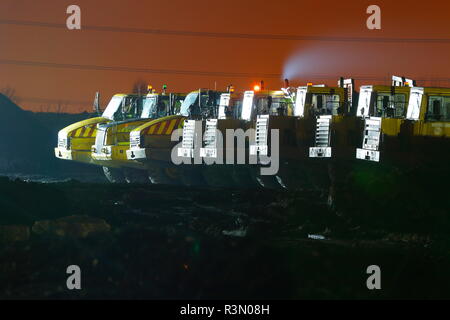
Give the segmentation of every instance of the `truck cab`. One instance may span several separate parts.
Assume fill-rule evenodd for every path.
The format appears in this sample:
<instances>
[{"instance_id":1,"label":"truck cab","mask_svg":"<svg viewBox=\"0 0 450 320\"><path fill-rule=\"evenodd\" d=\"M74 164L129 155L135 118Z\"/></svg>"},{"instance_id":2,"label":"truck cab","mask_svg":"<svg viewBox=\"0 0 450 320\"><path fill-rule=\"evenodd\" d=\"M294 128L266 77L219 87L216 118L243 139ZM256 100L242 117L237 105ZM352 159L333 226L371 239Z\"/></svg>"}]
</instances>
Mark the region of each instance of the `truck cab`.
<instances>
[{"instance_id":1,"label":"truck cab","mask_svg":"<svg viewBox=\"0 0 450 320\"><path fill-rule=\"evenodd\" d=\"M209 90L200 89L189 93L181 103L178 114L154 120L146 123L134 129L130 133L130 149L126 151L128 160L139 161L144 161L147 159L170 161L171 157L171 150L175 143L170 139L173 131L183 127L186 119L197 120L211 116L217 111L220 97L220 92Z\"/></svg>"},{"instance_id":2,"label":"truck cab","mask_svg":"<svg viewBox=\"0 0 450 320\"><path fill-rule=\"evenodd\" d=\"M401 120L398 131L394 134L382 128L380 136L380 145L378 150L381 154L378 162L395 164L402 168L415 168L419 167L426 168L440 168L447 165L450 160L450 88L426 87L411 87L410 96L405 118ZM395 141L395 149L389 145L390 141Z\"/></svg>"},{"instance_id":3,"label":"truck cab","mask_svg":"<svg viewBox=\"0 0 450 320\"><path fill-rule=\"evenodd\" d=\"M219 112L218 106L220 101L220 92L212 90L203 89L199 89L188 94L183 100L179 108L177 114L150 121L134 129L130 133L130 147L126 152L128 161L137 161L144 165L149 175L150 180L154 183L165 183L168 181L166 173L162 172L167 168L173 168L172 157L172 150L178 142L172 140L172 134L175 130L181 129L185 126L186 120L194 121L208 118L213 116Z\"/></svg>"},{"instance_id":4,"label":"truck cab","mask_svg":"<svg viewBox=\"0 0 450 320\"><path fill-rule=\"evenodd\" d=\"M399 150L400 146L400 141L398 138L400 134L402 125L407 117L407 110L411 101L415 100L415 95L412 95L411 86L414 82L413 80L406 81L399 83L393 80L393 86L362 86L360 90L360 96L357 111L357 116L364 118L364 126L362 130L362 143L361 148L356 148L356 159L379 162L382 149L388 152L388 150ZM394 75L393 79L397 78Z\"/></svg>"},{"instance_id":5,"label":"truck cab","mask_svg":"<svg viewBox=\"0 0 450 320\"><path fill-rule=\"evenodd\" d=\"M127 158L126 153L130 145L130 132L140 126L150 121L168 116L173 115L176 109L180 107L182 98L183 100L186 95L173 93L167 94L159 94L153 93L147 95L145 98L137 102L134 108L136 113L134 118L111 122L98 125L96 139L95 143L92 147L92 158L97 161L103 162L105 166L110 166L114 167L121 166L136 168L140 168L139 163L133 162L129 162Z\"/></svg>"},{"instance_id":6,"label":"truck cab","mask_svg":"<svg viewBox=\"0 0 450 320\"><path fill-rule=\"evenodd\" d=\"M304 180L302 170L311 153L310 147L317 147L317 153L326 152L330 146L330 123L332 118L343 114L347 109L347 100L346 90L341 87L329 87L325 85L310 85L294 88L287 87L282 90L287 108L270 108L269 113L257 115L255 122L255 133L254 144L250 146L250 155L257 157L258 165L267 166L265 157L277 157L281 168L275 176L265 176L259 175L255 178L261 186L271 188L288 188L300 186L299 182ZM316 136L317 124L322 121L327 121L327 130L323 136ZM278 130L278 141L271 141L271 136L277 132L272 130ZM278 154L269 155L270 150L278 150ZM321 144L314 144L315 140ZM273 143L278 143L277 148Z\"/></svg>"},{"instance_id":7,"label":"truck cab","mask_svg":"<svg viewBox=\"0 0 450 320\"><path fill-rule=\"evenodd\" d=\"M88 119L75 123L59 131L58 136L58 144L55 150L55 156L60 159L69 160L99 165L99 163L91 157L91 146L95 143L98 127L100 125L115 121L120 121L132 118L136 116L136 112L135 105L141 103L144 97L132 94L115 94L112 98L101 116Z\"/></svg>"},{"instance_id":8,"label":"truck cab","mask_svg":"<svg viewBox=\"0 0 450 320\"><path fill-rule=\"evenodd\" d=\"M257 86L257 90L249 90L239 95L222 94L223 105L227 105L232 112L215 118L204 120L203 127L204 131L200 151L200 156L207 165L203 166L203 175L208 184L214 186L229 187L233 186L240 187L248 187L259 185L254 174L255 167L248 155L260 146L255 143L262 136L254 134L257 120L260 116L270 116L279 120L280 125L284 123L281 119L287 119L293 114L293 101L281 90L260 90L261 87ZM233 136L229 135L230 130ZM229 163L231 159L233 163Z\"/></svg>"}]
</instances>

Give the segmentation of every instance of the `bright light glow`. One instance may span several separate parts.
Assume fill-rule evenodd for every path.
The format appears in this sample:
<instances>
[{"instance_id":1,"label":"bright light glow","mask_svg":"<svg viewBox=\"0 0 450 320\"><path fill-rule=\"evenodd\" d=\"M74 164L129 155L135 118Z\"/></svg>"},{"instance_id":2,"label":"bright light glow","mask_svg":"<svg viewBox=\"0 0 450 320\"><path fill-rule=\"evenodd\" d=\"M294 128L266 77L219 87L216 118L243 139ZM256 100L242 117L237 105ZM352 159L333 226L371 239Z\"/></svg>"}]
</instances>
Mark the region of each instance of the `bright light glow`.
<instances>
[{"instance_id":1,"label":"bright light glow","mask_svg":"<svg viewBox=\"0 0 450 320\"><path fill-rule=\"evenodd\" d=\"M261 89L262 88L258 85L255 85L253 89L255 90L253 91L260 91Z\"/></svg>"}]
</instances>

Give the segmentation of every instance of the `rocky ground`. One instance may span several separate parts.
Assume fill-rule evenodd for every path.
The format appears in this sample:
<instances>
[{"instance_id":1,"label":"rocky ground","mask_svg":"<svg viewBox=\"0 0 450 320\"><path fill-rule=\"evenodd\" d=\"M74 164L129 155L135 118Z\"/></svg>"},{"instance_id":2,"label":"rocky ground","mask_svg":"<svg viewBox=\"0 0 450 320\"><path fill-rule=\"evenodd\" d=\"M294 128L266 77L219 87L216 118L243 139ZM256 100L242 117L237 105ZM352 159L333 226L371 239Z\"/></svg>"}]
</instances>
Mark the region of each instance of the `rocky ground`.
<instances>
[{"instance_id":1,"label":"rocky ground","mask_svg":"<svg viewBox=\"0 0 450 320\"><path fill-rule=\"evenodd\" d=\"M352 215L326 206L326 197L317 192L303 190L289 193L264 190L226 190L157 186L90 184L73 181L49 184L13 181L3 177L0 181L0 299L61 299L140 298L159 299L319 299L446 298L450 297L449 255L450 243L448 233L409 229L400 230L383 225L372 226ZM82 291L69 291L66 286L66 267L77 264L82 269ZM382 274L382 289L373 291L366 289L367 269L371 264L380 266Z\"/></svg>"}]
</instances>

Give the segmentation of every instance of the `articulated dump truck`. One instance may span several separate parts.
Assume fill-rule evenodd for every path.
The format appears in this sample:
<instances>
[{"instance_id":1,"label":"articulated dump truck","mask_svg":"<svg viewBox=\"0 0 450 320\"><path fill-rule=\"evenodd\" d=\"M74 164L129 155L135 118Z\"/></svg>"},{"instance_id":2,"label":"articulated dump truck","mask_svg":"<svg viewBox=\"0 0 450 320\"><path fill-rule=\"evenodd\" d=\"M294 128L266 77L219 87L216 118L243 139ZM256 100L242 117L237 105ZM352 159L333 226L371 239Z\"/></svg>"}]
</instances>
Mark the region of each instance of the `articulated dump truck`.
<instances>
[{"instance_id":1,"label":"articulated dump truck","mask_svg":"<svg viewBox=\"0 0 450 320\"><path fill-rule=\"evenodd\" d=\"M411 87L409 93L396 101L402 101L409 96L407 107L402 103L389 108L389 113L384 112L386 104L376 104L376 109L380 109L376 116L366 118L365 125L361 147L357 149L355 158L385 165L393 165L402 169L418 167L432 167L450 163L450 88L435 88Z\"/></svg>"},{"instance_id":2,"label":"articulated dump truck","mask_svg":"<svg viewBox=\"0 0 450 320\"><path fill-rule=\"evenodd\" d=\"M393 76L392 85L364 85L356 93L353 79L340 79L337 86L313 85L290 87L288 83L280 90L264 90L260 88L239 93L200 89L185 95L181 94L119 95L114 96L102 116L77 123L60 131L55 156L64 159L84 162L102 166L107 177L112 182L149 182L157 184L199 185L217 187L261 187L275 189L315 188L333 193L333 189L347 186L349 177L368 175L371 166L390 166L402 169L418 167L441 167L450 160L449 136L450 126L450 89L417 87L413 80ZM388 172L382 168L378 172Z\"/></svg>"},{"instance_id":3,"label":"articulated dump truck","mask_svg":"<svg viewBox=\"0 0 450 320\"><path fill-rule=\"evenodd\" d=\"M58 136L58 144L55 150L55 156L59 159L76 161L91 164L102 165L91 157L91 149L94 144L98 130L98 126L104 124L129 118L135 116L136 105L141 104L145 97L139 95L127 94L115 94L101 116L88 119L75 123L59 131Z\"/></svg>"},{"instance_id":4,"label":"articulated dump truck","mask_svg":"<svg viewBox=\"0 0 450 320\"><path fill-rule=\"evenodd\" d=\"M295 90L289 88L282 90L288 94L291 93L293 104L292 114L258 114L255 122L254 143L250 149L250 156L257 156L257 163L261 168L268 165L267 156L271 158L271 166L278 170L266 175L261 170L257 171L257 181L262 187L291 189L293 188L314 186L322 179L322 175L328 176L321 163L317 164L317 161L311 161L310 156L321 157L328 157L331 153L330 130L330 123L343 123L346 127L350 136L352 131L355 131L354 124L346 118L351 116L352 107L349 99L355 96L351 86L347 88L343 85L350 80L342 80L339 87L328 87L323 85L299 87ZM345 146L350 143L341 138L340 144ZM278 159L278 164L272 163Z\"/></svg>"},{"instance_id":5,"label":"articulated dump truck","mask_svg":"<svg viewBox=\"0 0 450 320\"><path fill-rule=\"evenodd\" d=\"M252 154L252 150L261 146L254 144L263 136L256 136L255 126L257 125L256 119L261 115L266 115L282 119L287 119L293 115L293 98L281 90L275 91L257 90L255 91L247 91L241 96L236 95L229 97L225 95L219 109L226 108L229 112L219 112L219 117L206 119L196 125L202 128L202 139L197 139L194 145L188 146L193 149L190 154L195 163L196 157L205 164L202 168L202 176L210 186L232 187L253 187L261 185L258 172L259 168L256 155ZM193 132L186 129L183 133L183 139L193 140L189 136ZM281 121L280 124L289 124Z\"/></svg>"},{"instance_id":6,"label":"articulated dump truck","mask_svg":"<svg viewBox=\"0 0 450 320\"><path fill-rule=\"evenodd\" d=\"M181 184L185 185L204 184L200 175L196 174L194 168L190 167L177 166L174 161L178 156L175 146L179 143L180 134L175 140L171 135L180 133L188 128L185 124L185 119L201 119L211 117L217 112L220 100L221 92L210 90L199 89L188 94L183 101L180 107L178 114L162 118L148 122L134 129L130 133L130 148L126 151L127 159L132 162L138 163L143 167L151 182L157 184L161 183L166 184ZM190 141L184 140L182 143L185 145Z\"/></svg>"},{"instance_id":7,"label":"articulated dump truck","mask_svg":"<svg viewBox=\"0 0 450 320\"><path fill-rule=\"evenodd\" d=\"M306 161L309 157L309 148L313 146L318 115L344 115L352 109L348 104L349 96L353 93L342 87L311 86L296 88L288 88L277 91L247 91L242 95L226 93L218 94L212 100L209 94L194 92L187 96L181 108L181 113L178 117L164 118L148 123L130 132L130 148L127 152L128 159L144 163L154 183L181 183L187 185L198 184L225 187L245 187L260 186L268 188L287 188L305 184ZM203 102L196 100L199 95L204 99L209 97L210 104L203 103L205 112L186 112L187 108L195 107ZM182 128L182 142L177 145L178 140L172 141L169 136L177 126L178 119ZM264 166L269 171L266 176L263 172ZM272 136L272 131L276 131L276 136ZM168 126L171 130L165 131Z\"/></svg>"},{"instance_id":8,"label":"articulated dump truck","mask_svg":"<svg viewBox=\"0 0 450 320\"><path fill-rule=\"evenodd\" d=\"M130 119L99 124L97 128L97 133L95 143L92 147L92 159L103 166L104 173L108 180L113 183L128 182L128 183L135 182L145 183L150 181L145 173L145 167L141 162L133 161L128 161L126 152L130 147L130 132L139 127L156 119L164 118L177 113L185 94L175 93L169 94L148 94L142 102L142 105L137 106L138 117Z\"/></svg>"}]
</instances>

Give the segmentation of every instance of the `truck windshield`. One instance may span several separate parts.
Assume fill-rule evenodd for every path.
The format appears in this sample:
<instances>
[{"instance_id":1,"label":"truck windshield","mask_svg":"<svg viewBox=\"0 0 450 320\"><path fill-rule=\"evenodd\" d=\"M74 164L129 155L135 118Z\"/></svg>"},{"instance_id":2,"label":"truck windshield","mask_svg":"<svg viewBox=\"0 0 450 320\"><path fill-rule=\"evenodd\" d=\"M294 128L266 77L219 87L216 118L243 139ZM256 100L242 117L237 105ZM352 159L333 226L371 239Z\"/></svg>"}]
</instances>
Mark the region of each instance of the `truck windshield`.
<instances>
[{"instance_id":1,"label":"truck windshield","mask_svg":"<svg viewBox=\"0 0 450 320\"><path fill-rule=\"evenodd\" d=\"M187 95L180 108L180 114L183 116L189 116L191 112L191 108L195 103L197 100L198 96L198 92L192 92Z\"/></svg>"},{"instance_id":2,"label":"truck windshield","mask_svg":"<svg viewBox=\"0 0 450 320\"><path fill-rule=\"evenodd\" d=\"M401 118L405 116L406 104L406 94L396 94L393 96L389 93L378 93L376 101L375 112L375 117L394 118Z\"/></svg>"},{"instance_id":3,"label":"truck windshield","mask_svg":"<svg viewBox=\"0 0 450 320\"><path fill-rule=\"evenodd\" d=\"M317 109L319 114L322 115L337 115L339 112L339 95L336 95L317 94L313 95L312 102L313 106Z\"/></svg>"},{"instance_id":4,"label":"truck windshield","mask_svg":"<svg viewBox=\"0 0 450 320\"><path fill-rule=\"evenodd\" d=\"M114 119L114 115L118 110L120 108L123 98L124 97L118 96L114 96L109 103L102 115L102 117L112 120Z\"/></svg>"}]
</instances>

